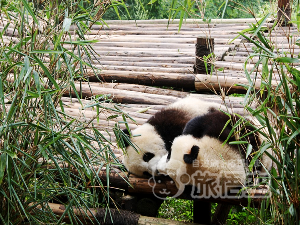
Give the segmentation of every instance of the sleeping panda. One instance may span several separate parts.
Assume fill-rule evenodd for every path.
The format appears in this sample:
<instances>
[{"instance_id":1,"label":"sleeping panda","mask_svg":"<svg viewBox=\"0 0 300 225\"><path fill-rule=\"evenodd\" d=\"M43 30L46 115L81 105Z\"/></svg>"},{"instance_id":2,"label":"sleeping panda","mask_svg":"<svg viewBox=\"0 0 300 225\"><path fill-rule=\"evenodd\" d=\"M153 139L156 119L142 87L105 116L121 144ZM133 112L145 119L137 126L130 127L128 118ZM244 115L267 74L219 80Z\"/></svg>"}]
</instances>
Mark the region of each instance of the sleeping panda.
<instances>
[{"instance_id":1,"label":"sleeping panda","mask_svg":"<svg viewBox=\"0 0 300 225\"><path fill-rule=\"evenodd\" d=\"M202 116L195 117L189 121L183 131L183 134L175 138L172 147L170 160L167 162L165 172L175 181L177 188L183 188L183 183L193 186L193 193L197 193L197 197L221 197L233 189L238 190L237 187L243 187L248 181L248 176L247 165L252 158L246 159L246 152L247 146L242 144L236 145L227 144L230 142L238 140L247 142L251 144L253 152L258 150L262 140L252 125L248 124L240 128L239 132L229 136L233 125L237 124L238 117L233 115L226 114L220 111L213 110ZM271 165L271 160L267 157L262 157L261 161L266 168L270 169ZM261 172L261 176L265 171L259 165L253 169L256 171Z\"/></svg>"},{"instance_id":2,"label":"sleeping panda","mask_svg":"<svg viewBox=\"0 0 300 225\"><path fill-rule=\"evenodd\" d=\"M136 146L139 151L137 152L132 146L127 144L126 149L126 153L124 156L123 163L129 172L139 176L148 176L157 175L157 170L158 166L162 171L165 166L167 161L170 157L171 148L174 138L181 135L185 126L188 121L197 116L203 115L213 110L221 108L220 104L208 102L192 97L186 97L165 107L154 115L144 124L140 126L131 132L131 142ZM123 131L129 136L129 131L125 130Z\"/></svg>"}]
</instances>

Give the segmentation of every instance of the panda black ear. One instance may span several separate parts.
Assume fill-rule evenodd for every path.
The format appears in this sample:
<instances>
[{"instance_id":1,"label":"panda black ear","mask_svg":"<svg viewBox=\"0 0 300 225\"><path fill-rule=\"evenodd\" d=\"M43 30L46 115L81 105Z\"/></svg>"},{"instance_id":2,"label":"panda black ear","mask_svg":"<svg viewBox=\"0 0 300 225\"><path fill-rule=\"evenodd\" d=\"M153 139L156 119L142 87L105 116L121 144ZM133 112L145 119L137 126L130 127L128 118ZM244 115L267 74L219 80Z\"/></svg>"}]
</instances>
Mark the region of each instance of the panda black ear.
<instances>
[{"instance_id":1,"label":"panda black ear","mask_svg":"<svg viewBox=\"0 0 300 225\"><path fill-rule=\"evenodd\" d=\"M191 152L188 154L184 154L183 159L186 164L192 164L195 159L197 159L199 151L199 147L195 145L191 148Z\"/></svg>"}]
</instances>

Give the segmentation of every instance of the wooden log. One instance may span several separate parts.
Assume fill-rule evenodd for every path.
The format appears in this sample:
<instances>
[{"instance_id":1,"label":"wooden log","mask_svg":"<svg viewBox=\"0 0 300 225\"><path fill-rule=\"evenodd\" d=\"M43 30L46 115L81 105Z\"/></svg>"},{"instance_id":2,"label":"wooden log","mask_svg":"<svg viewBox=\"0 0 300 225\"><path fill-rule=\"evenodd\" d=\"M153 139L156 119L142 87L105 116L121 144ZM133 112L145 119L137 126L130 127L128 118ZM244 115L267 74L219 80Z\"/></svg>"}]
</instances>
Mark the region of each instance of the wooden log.
<instances>
[{"instance_id":1,"label":"wooden log","mask_svg":"<svg viewBox=\"0 0 300 225\"><path fill-rule=\"evenodd\" d=\"M173 60L170 62L153 61L154 57L149 57L148 59L149 61L144 60L146 59L141 60L141 57L132 57L130 60L128 56L123 60L122 61L117 57L112 57L114 58L110 58L110 60L103 60L103 59L100 61L101 65L95 65L101 68L103 64L103 66L107 65L112 66L125 66L144 67L149 67L154 69L162 67L163 68L180 68L180 69L185 68L189 68L193 67L194 59L188 63L183 63L185 62L178 63L177 61Z\"/></svg>"},{"instance_id":2,"label":"wooden log","mask_svg":"<svg viewBox=\"0 0 300 225\"><path fill-rule=\"evenodd\" d=\"M159 94L147 93L143 93L135 91L120 90L120 89L113 88L113 84L109 87L107 84L106 87L101 87L101 84L95 84L89 83L91 84L75 82L75 85L76 89L82 97L83 98L100 95L109 95L109 98L113 100L114 102L119 103L128 103L147 104L151 105L152 104L160 104L164 105L169 104L179 99L179 97L161 95ZM75 94L73 90L71 90L71 94L75 97Z\"/></svg>"},{"instance_id":3,"label":"wooden log","mask_svg":"<svg viewBox=\"0 0 300 225\"><path fill-rule=\"evenodd\" d=\"M178 194L178 190L175 185L171 178L167 177L161 178L159 183L155 182L153 178L143 178L135 176L131 174L129 176L124 173L119 173L115 171L110 171L109 178L109 183L110 187L114 187L121 188L130 193L137 193L146 195L146 194L158 196L161 198L165 198L168 196L174 196ZM235 205L243 205L247 206L249 198L245 197L241 198L232 196L227 198L196 198L196 199L201 201L210 202L225 203ZM265 194L266 195L269 191L267 186L262 186L262 189L252 190L248 195L254 198L252 200L254 204L258 204L261 200L266 198ZM191 193L186 191L180 195L176 197L180 198L189 199L193 199ZM104 183L107 182L106 172L102 169L98 175L102 179ZM162 194L161 190L168 190L168 193ZM244 193L247 197L248 194ZM128 183L131 184L129 187ZM97 168L94 169L97 171Z\"/></svg>"},{"instance_id":4,"label":"wooden log","mask_svg":"<svg viewBox=\"0 0 300 225\"><path fill-rule=\"evenodd\" d=\"M194 52L193 51L187 52L179 52L175 50L171 51L167 52L169 51L163 52L165 51L156 51L156 49L145 51L144 49L142 50L133 51L132 48L130 51L122 49L115 49L115 51L98 49L100 50L97 50L97 54L100 56L114 56L117 58L124 57L122 56L131 57L173 57L173 59L179 58L182 57L189 57L194 56Z\"/></svg>"},{"instance_id":5,"label":"wooden log","mask_svg":"<svg viewBox=\"0 0 300 225\"><path fill-rule=\"evenodd\" d=\"M120 114L118 117L114 117L109 119L106 118L114 114L106 115L102 113L99 113L99 115L95 112L87 110L81 110L69 108L65 108L64 111L67 115L74 117L82 121L89 122L92 118L93 120L94 118L93 123L98 123L102 125L106 124L106 127L108 127L112 124L111 123L123 121L122 117ZM148 119L139 118L135 118L136 123L138 124L142 124L146 122L147 120ZM136 128L136 125L132 124L129 124L129 126L132 129ZM99 117L99 122L97 122L97 117Z\"/></svg>"},{"instance_id":6,"label":"wooden log","mask_svg":"<svg viewBox=\"0 0 300 225\"><path fill-rule=\"evenodd\" d=\"M115 42L113 43L122 42L129 42L134 43L138 42L147 43L151 45L153 43L155 44L166 43L170 45L174 43L177 44L195 44L195 39L194 37L182 36L179 39L177 36L169 35L171 36L161 35L142 35L144 36L136 35L122 35L124 36L116 35L105 36L91 35L87 35L86 38L88 40L100 40L100 43L105 42ZM215 40L215 44L228 44L231 40L227 38L220 38L216 37ZM231 44L236 45L240 43L242 39L238 38L234 40L233 40Z\"/></svg>"},{"instance_id":7,"label":"wooden log","mask_svg":"<svg viewBox=\"0 0 300 225\"><path fill-rule=\"evenodd\" d=\"M141 225L159 225L157 224L164 225L178 225L182 224L191 225L195 225L197 224L184 222L169 220L165 219L142 216L138 214L128 211L118 209L110 208L110 213L107 214L105 222L104 223L104 218L106 214L106 209L104 208L99 209L91 208L86 210L82 209L72 208L73 211L80 221L87 225L96 223L96 217L101 223L99 224L112 224L111 217L108 215L112 215L113 224L128 224L132 225L136 224ZM48 205L54 214L61 216L67 213L65 211L67 206L60 204L52 203L48 203ZM38 206L36 207L39 209L42 207ZM69 217L64 217L67 219Z\"/></svg>"},{"instance_id":8,"label":"wooden log","mask_svg":"<svg viewBox=\"0 0 300 225\"><path fill-rule=\"evenodd\" d=\"M157 31L149 30L151 31L143 30L130 30L126 31L120 30L100 31L91 30L88 34L89 35L159 35L163 34L168 35L179 35L177 34L186 35L190 35L195 37L199 36L199 30L194 29L196 30L192 31L179 31L181 32L175 31ZM207 30L204 34L210 37L220 37L225 38L229 37L233 38L238 35L237 34L237 30L233 30L223 31L218 30L216 31L212 29L213 30Z\"/></svg>"},{"instance_id":9,"label":"wooden log","mask_svg":"<svg viewBox=\"0 0 300 225\"><path fill-rule=\"evenodd\" d=\"M167 73L147 72L143 72L121 71L114 71L104 70L98 75L96 77L93 71L87 71L86 75L90 81L94 81L99 82L99 77L103 81L108 82L129 83L134 84L138 84L154 86L164 86L180 88L194 90L195 86L194 81L195 83L195 76L186 74L186 75L179 74L173 73Z\"/></svg>"},{"instance_id":10,"label":"wooden log","mask_svg":"<svg viewBox=\"0 0 300 225\"><path fill-rule=\"evenodd\" d=\"M103 48L99 49L95 49L100 57L103 56L103 57L110 56L115 56L116 61L117 59L127 59L125 58L120 58L125 56L128 57L172 57L174 61L178 58L195 56L194 52L192 49L188 50L177 50L179 49L168 50L164 51L164 49L160 49L159 51L156 49L126 49L122 48L108 49L104 50ZM220 47L216 46L215 48L215 52L218 52L218 56L221 51L224 54L231 49L227 46L222 46Z\"/></svg>"},{"instance_id":11,"label":"wooden log","mask_svg":"<svg viewBox=\"0 0 300 225\"><path fill-rule=\"evenodd\" d=\"M105 65L101 64L103 65L97 65L98 68L104 70L126 71L143 72L150 72L169 73L177 73L181 74L192 73L193 69L193 65L189 65L189 66L184 68L166 67L159 67L133 66L129 66L111 65Z\"/></svg>"},{"instance_id":12,"label":"wooden log","mask_svg":"<svg viewBox=\"0 0 300 225\"><path fill-rule=\"evenodd\" d=\"M165 53L172 54L170 53L184 54L193 53L194 51L194 47L184 48L186 47L178 48L157 48L153 47L143 48L118 47L100 46L94 46L93 44L93 48L98 54L99 50L101 52L117 52L121 50L121 51L128 52L140 52L151 53L151 52L159 54ZM65 46L63 47L70 48L70 46L69 46ZM75 51L73 52L77 54L77 51Z\"/></svg>"},{"instance_id":13,"label":"wooden log","mask_svg":"<svg viewBox=\"0 0 300 225\"><path fill-rule=\"evenodd\" d=\"M147 86L134 84L118 83L103 83L98 85L101 86L105 88L108 88L121 90L134 91L144 93L161 95L166 96L172 96L178 98L182 98L188 96L188 93L186 92L178 91L170 89L166 89L158 88Z\"/></svg>"},{"instance_id":14,"label":"wooden log","mask_svg":"<svg viewBox=\"0 0 300 225\"><path fill-rule=\"evenodd\" d=\"M153 115L149 113L147 113L148 109L148 108L145 109L145 113L141 113L137 111L129 111L125 112L125 111L121 109L125 107L119 107L121 110L130 116L136 118L143 120L147 120ZM81 104L78 103L70 104L63 102L64 103L66 108L71 109L75 111L78 110L79 114L81 114L83 109L86 111L91 111L96 113L96 107L85 108L82 108ZM99 111L99 113L106 115L98 118L104 120L109 120L107 119L108 117L113 115L116 116L119 114L121 114L121 112L118 113L111 110L111 111L100 108ZM83 116L87 117L89 115L83 115ZM140 121L136 121L137 123ZM152 111L154 111L153 109ZM155 111L156 113L156 110Z\"/></svg>"},{"instance_id":15,"label":"wooden log","mask_svg":"<svg viewBox=\"0 0 300 225\"><path fill-rule=\"evenodd\" d=\"M85 37L89 40L99 40L101 44L101 42L135 42L156 43L166 43L173 44L171 43L180 44L195 44L195 38L194 36L184 35L180 35L180 34L175 36L173 35L165 35L160 35L121 35L110 35L108 36L88 35ZM215 43L220 45L225 44L227 44L236 45L240 43L242 39L238 38L234 40L228 39L230 38L215 37Z\"/></svg>"},{"instance_id":16,"label":"wooden log","mask_svg":"<svg viewBox=\"0 0 300 225\"><path fill-rule=\"evenodd\" d=\"M240 31L246 28L248 26L246 25L242 25L228 26L219 26L209 25L200 27L196 25L192 26L182 26L182 27L179 32L178 27L174 26L172 26L166 27L168 26L146 25L115 25L113 24L108 27L107 26L97 27L98 28L94 27L96 29L91 29L92 32L102 32L119 31L128 32L140 30L149 32L154 31L160 32L161 33L166 32L166 31L179 33L199 31L200 30L205 33L213 30L218 31L228 32L235 31L235 32Z\"/></svg>"},{"instance_id":17,"label":"wooden log","mask_svg":"<svg viewBox=\"0 0 300 225\"><path fill-rule=\"evenodd\" d=\"M170 49L193 49L194 47L194 43L157 43L149 42L151 43L146 42L145 43L143 39L143 42L135 42L131 40L131 42L111 42L113 41L108 42L103 41L96 43L93 44L93 47L96 48L101 47L99 48L106 47L113 47L132 48L151 48Z\"/></svg>"},{"instance_id":18,"label":"wooden log","mask_svg":"<svg viewBox=\"0 0 300 225\"><path fill-rule=\"evenodd\" d=\"M133 24L121 24L123 25L113 23L108 26L94 25L92 26L91 30L97 31L101 30L105 31L112 30L125 30L123 31L138 29L149 30L166 31L166 30L170 31L174 31L178 32L178 25L172 25L172 24L168 26L161 24L143 24L139 23ZM203 25L205 24L195 24L191 25L187 24L181 27L180 31L190 31L197 30L202 29L200 30L215 29L226 30L228 29L224 29L224 27L231 28L231 30L242 30L246 28L248 26L245 24L234 24L234 26L227 24L223 24L223 26L217 25L219 24L214 24L210 23L210 24ZM71 31L72 30L77 27L71 27Z\"/></svg>"},{"instance_id":19,"label":"wooden log","mask_svg":"<svg viewBox=\"0 0 300 225\"><path fill-rule=\"evenodd\" d=\"M223 89L227 92L234 92L238 91L245 92L245 88L241 86L237 86L237 84L241 84L248 85L249 83L247 79L246 78L234 77L227 77L210 75L202 74L198 74L197 76L196 74L195 85L195 89L198 91L203 91L210 90L214 92ZM256 79L255 86L256 89L259 89L261 84L261 80L260 79ZM273 80L272 84L275 88L278 84L278 82L274 81Z\"/></svg>"},{"instance_id":20,"label":"wooden log","mask_svg":"<svg viewBox=\"0 0 300 225\"><path fill-rule=\"evenodd\" d=\"M243 71L245 66L244 63L237 63L233 62L231 63L223 61L216 61L214 64L216 68L222 68L224 70L238 70ZM254 66L254 64L247 64L246 67L247 70L252 70ZM262 65L260 64L255 71L257 71L261 72L262 70ZM269 69L271 68L270 64L269 66L268 65Z\"/></svg>"},{"instance_id":21,"label":"wooden log","mask_svg":"<svg viewBox=\"0 0 300 225\"><path fill-rule=\"evenodd\" d=\"M158 24L168 25L169 23L178 25L180 21L179 19L175 19L171 21L170 21L167 19L155 19L153 20L137 20L139 21L133 20L110 20L104 21L108 24L118 24L122 25L127 24L137 24L135 23L144 24L154 24L155 26ZM256 23L256 19L252 18L245 18L241 19L211 19L210 23L215 24L215 23L222 24L243 24L247 25L249 23ZM184 24L203 24L207 25L207 22L202 20L203 19L186 19L185 21L184 19Z\"/></svg>"},{"instance_id":22,"label":"wooden log","mask_svg":"<svg viewBox=\"0 0 300 225\"><path fill-rule=\"evenodd\" d=\"M189 64L194 64L194 56L190 56L172 57L166 57L168 56L160 57L145 57L147 56L140 57L130 56L126 56L126 61L118 61L119 57L108 55L102 55L98 57L94 57L94 61L93 61L95 64L100 63L108 61L109 62L113 62L113 61L121 63L131 63L129 62L136 63L140 62L147 63L156 63L160 63L163 65L167 63L172 64L178 64L182 65Z\"/></svg>"}]
</instances>

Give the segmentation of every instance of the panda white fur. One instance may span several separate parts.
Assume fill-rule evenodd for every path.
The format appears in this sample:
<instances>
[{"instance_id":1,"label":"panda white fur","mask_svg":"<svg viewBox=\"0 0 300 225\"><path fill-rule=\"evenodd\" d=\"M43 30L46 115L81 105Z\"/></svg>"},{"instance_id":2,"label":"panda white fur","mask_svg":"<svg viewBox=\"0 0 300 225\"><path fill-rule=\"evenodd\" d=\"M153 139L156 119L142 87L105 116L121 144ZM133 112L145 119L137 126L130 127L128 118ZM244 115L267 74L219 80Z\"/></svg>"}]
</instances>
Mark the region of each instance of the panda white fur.
<instances>
[{"instance_id":1,"label":"panda white fur","mask_svg":"<svg viewBox=\"0 0 300 225\"><path fill-rule=\"evenodd\" d=\"M131 142L135 144L139 150L138 153L130 144L126 148L126 153L124 156L123 163L129 172L139 176L148 175L157 175L157 168L164 168L166 164L166 160L170 157L171 148L174 138L182 134L183 129L188 121L197 116L205 114L212 110L221 108L221 105L205 101L192 97L188 97L182 99L167 106L150 118L146 123L131 131L132 133Z\"/></svg>"},{"instance_id":2,"label":"panda white fur","mask_svg":"<svg viewBox=\"0 0 300 225\"><path fill-rule=\"evenodd\" d=\"M172 147L170 160L167 162L165 172L175 181L177 188L185 188L181 183L187 184L193 186L193 192L202 197L221 197L233 188L244 186L248 182L246 161L252 158L245 159L246 154L244 151L247 146L224 144L224 142L230 133L233 124L237 121L238 117L231 115L230 117L224 113L219 111L212 111L207 114L193 119L188 122L183 132L183 134L174 139ZM252 146L252 151L257 151L261 143L262 139L255 131L253 126L247 125L238 132L241 137L231 136L228 141L243 140L248 141ZM267 157L262 157L262 162L266 168L270 169L271 165L271 160ZM261 176L265 172L262 167L258 166L253 170L259 171ZM231 119L232 123L226 123Z\"/></svg>"}]
</instances>

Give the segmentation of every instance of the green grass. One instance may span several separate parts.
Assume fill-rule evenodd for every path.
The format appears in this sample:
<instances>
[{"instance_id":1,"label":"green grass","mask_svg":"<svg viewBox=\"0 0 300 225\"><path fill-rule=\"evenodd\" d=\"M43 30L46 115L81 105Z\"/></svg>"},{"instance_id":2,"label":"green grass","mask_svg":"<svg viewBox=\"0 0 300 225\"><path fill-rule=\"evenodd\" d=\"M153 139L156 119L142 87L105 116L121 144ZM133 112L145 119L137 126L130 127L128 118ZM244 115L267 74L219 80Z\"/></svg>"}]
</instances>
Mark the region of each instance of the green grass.
<instances>
[{"instance_id":1,"label":"green grass","mask_svg":"<svg viewBox=\"0 0 300 225\"><path fill-rule=\"evenodd\" d=\"M158 213L158 217L168 219L185 222L193 222L193 201L191 200L178 199L172 198L168 198L170 199L165 200L161 206ZM226 224L229 225L252 224L257 224L257 215L259 214L259 210L255 208L238 206L232 206L227 218ZM211 211L213 217L216 208L217 207L217 203L211 203Z\"/></svg>"}]
</instances>

